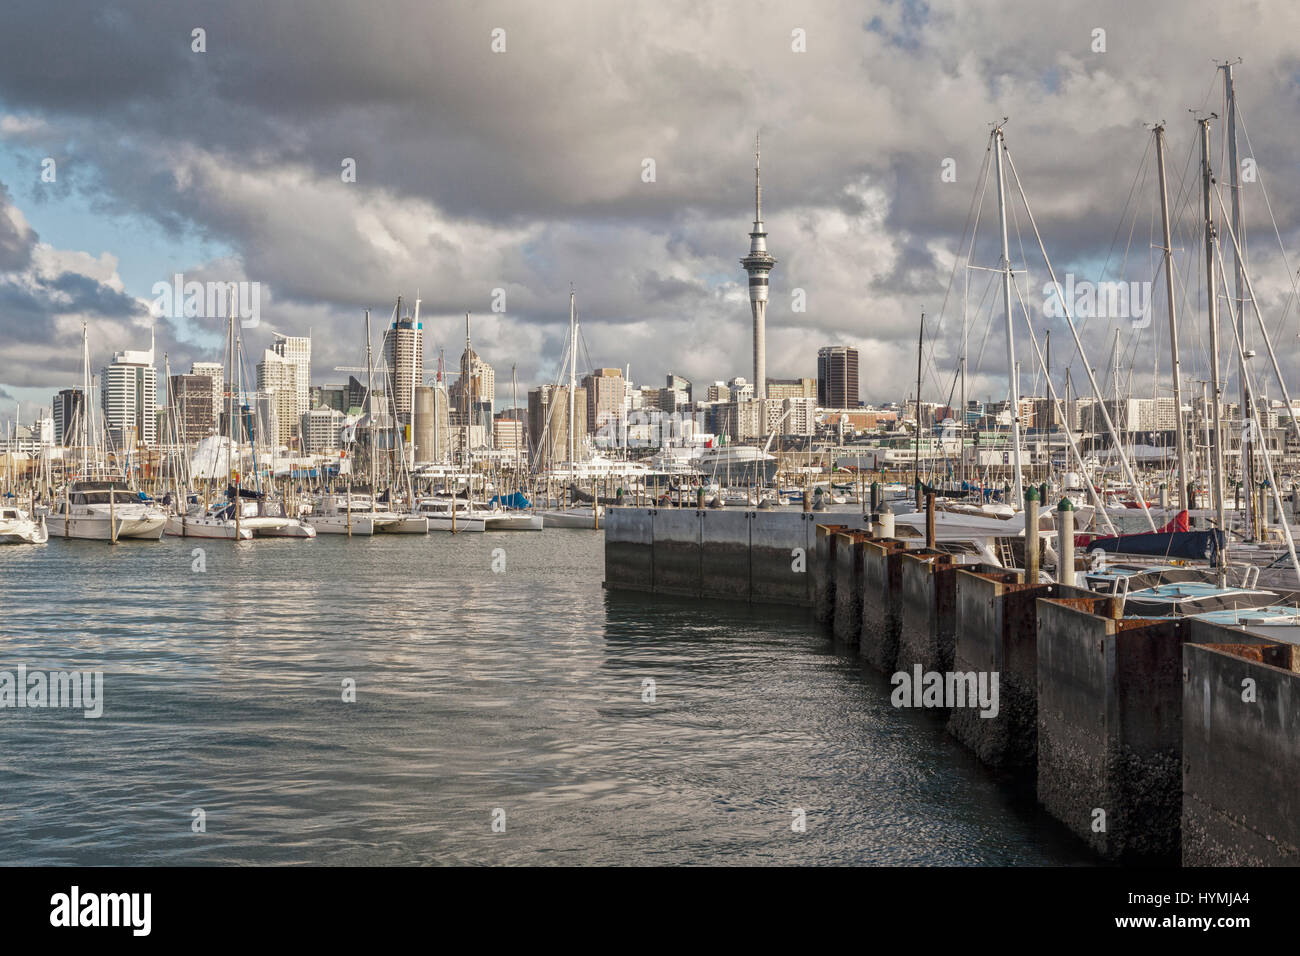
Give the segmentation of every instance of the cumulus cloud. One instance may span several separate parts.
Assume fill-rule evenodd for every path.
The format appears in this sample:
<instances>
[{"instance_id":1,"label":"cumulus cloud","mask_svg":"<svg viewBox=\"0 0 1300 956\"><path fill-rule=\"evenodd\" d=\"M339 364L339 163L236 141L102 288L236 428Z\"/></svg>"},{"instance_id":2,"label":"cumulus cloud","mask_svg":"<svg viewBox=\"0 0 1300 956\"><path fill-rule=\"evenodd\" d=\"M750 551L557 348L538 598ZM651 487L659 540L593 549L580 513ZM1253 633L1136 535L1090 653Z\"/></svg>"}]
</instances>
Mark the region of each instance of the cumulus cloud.
<instances>
[{"instance_id":1,"label":"cumulus cloud","mask_svg":"<svg viewBox=\"0 0 1300 956\"><path fill-rule=\"evenodd\" d=\"M146 225L159 246L156 282L175 270L163 247L193 237L231 253L185 265L186 277L261 282L264 326L248 335L254 353L271 331L313 332L317 381L362 353L362 310L386 317L396 295L420 296L431 347L459 356L465 311L474 312L475 347L505 376L514 363L525 387L553 376L565 338L570 282L577 288L585 343L592 365L630 365L637 381L658 381L669 370L703 381L750 374L749 315L742 269L752 209L752 137L763 132L765 214L776 264L769 315L769 375L813 375L819 345L847 342L863 350L864 397L897 398L912 390L919 314L933 331L926 360L926 393L946 394L961 351L963 315L969 314L971 394L998 395L1008 368L993 299L962 308L965 274L949 289L993 121L1009 116L1006 139L1059 272L1151 279L1153 186L1147 123L1168 120L1180 274L1186 278L1186 373L1206 364L1198 325L1194 127L1187 108L1222 109L1213 57L1242 55L1243 152L1258 160L1270 203L1256 185L1244 192L1256 289L1275 327L1294 326L1293 270L1270 242L1273 213L1288 249L1296 237L1300 185L1285 173L1295 146L1300 9L1270 7L1266 18L1198 0L1170 8L1106 0L1072 12L1026 0L970 5L835 0L793 8L760 0L607 5L498 2L432 7L417 0L177 3L61 4L57 70L50 69L49 7L35 0L11 0L0 12L0 144L28 160L58 155L62 182L96 216ZM60 385L79 368L80 323L90 323L100 350L141 344L148 331L147 288L123 285L114 249L55 250L43 245L18 209L42 195L19 186L0 197L1 381L11 386ZM1052 329L1055 366L1083 369L1060 322L1042 317L1044 276L1023 209L1011 213L1018 281L1039 334ZM158 342L180 365L215 351L211 329L163 321ZM1159 370L1160 322L1142 337L1120 328L1140 377ZM982 202L980 265L997 266L991 194ZM1112 326L1096 321L1088 328L1089 365L1104 365ZM489 312L495 289L505 289L506 313ZM206 52L192 51L193 29L206 30ZM492 52L491 32L505 30L506 52ZM969 287L982 294L989 274L974 272ZM355 161L356 182L342 181L343 161ZM791 49L794 30L806 37L806 53ZM794 290L803 290L807 311L793 311ZM654 160L654 182L642 180L645 159ZM1279 338L1294 353L1294 331Z\"/></svg>"}]
</instances>

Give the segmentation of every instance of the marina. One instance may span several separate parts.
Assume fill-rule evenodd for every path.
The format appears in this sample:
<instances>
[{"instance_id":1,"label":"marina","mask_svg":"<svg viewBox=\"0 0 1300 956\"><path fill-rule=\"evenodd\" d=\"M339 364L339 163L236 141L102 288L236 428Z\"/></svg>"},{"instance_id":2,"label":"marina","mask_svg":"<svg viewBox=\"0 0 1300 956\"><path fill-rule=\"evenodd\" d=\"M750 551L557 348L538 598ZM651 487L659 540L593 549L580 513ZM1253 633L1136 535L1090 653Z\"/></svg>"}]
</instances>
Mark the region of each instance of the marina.
<instances>
[{"instance_id":1,"label":"marina","mask_svg":"<svg viewBox=\"0 0 1300 956\"><path fill-rule=\"evenodd\" d=\"M7 0L0 10L0 916L16 940L48 942L337 946L345 923L377 941L427 929L437 906L543 927L598 879L605 897L659 917L617 881L750 879L763 897L804 899L813 880L868 879L855 911L915 946L948 947L1184 929L1239 949L1249 928L1282 927L1300 847L1300 195L1293 159L1300 128L1300 10L1269 2L1236 16L1204 0L1104 9L882 0L784 4L268 3L114 1L69 6ZM429 890L430 868L463 869L453 890Z\"/></svg>"}]
</instances>

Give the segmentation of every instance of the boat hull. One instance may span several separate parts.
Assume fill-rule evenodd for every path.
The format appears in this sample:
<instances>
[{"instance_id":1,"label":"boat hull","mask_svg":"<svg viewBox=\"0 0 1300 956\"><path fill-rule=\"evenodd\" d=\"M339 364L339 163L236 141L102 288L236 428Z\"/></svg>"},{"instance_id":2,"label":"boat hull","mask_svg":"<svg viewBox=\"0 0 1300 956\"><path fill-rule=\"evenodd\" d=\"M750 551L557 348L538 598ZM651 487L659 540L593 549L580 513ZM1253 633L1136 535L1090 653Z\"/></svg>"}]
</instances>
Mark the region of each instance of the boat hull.
<instances>
[{"instance_id":1,"label":"boat hull","mask_svg":"<svg viewBox=\"0 0 1300 956\"><path fill-rule=\"evenodd\" d=\"M0 544L42 544L47 542L49 537L48 530L43 522L22 521L20 522L7 522L0 525Z\"/></svg>"},{"instance_id":2,"label":"boat hull","mask_svg":"<svg viewBox=\"0 0 1300 956\"><path fill-rule=\"evenodd\" d=\"M172 516L167 519L167 533L175 536L195 538L238 540L250 540L253 536L252 530L245 527L237 528L232 520L185 516Z\"/></svg>"},{"instance_id":3,"label":"boat hull","mask_svg":"<svg viewBox=\"0 0 1300 956\"><path fill-rule=\"evenodd\" d=\"M541 531L544 526L544 521L541 515L522 512L517 514L491 515L483 517L485 531Z\"/></svg>"},{"instance_id":4,"label":"boat hull","mask_svg":"<svg viewBox=\"0 0 1300 956\"><path fill-rule=\"evenodd\" d=\"M471 516L457 515L454 528L451 516L431 515L427 517L429 532L483 533L486 529L485 522L483 516Z\"/></svg>"},{"instance_id":5,"label":"boat hull","mask_svg":"<svg viewBox=\"0 0 1300 956\"><path fill-rule=\"evenodd\" d=\"M49 533L57 537L91 540L112 540L114 536L109 517L87 516L62 517L56 515L48 524ZM167 518L160 515L156 517L124 518L115 518L117 540L161 540L167 524Z\"/></svg>"},{"instance_id":6,"label":"boat hull","mask_svg":"<svg viewBox=\"0 0 1300 956\"><path fill-rule=\"evenodd\" d=\"M421 515L401 515L397 520L379 525L376 530L380 533L391 534L426 534L429 530L429 520L427 516Z\"/></svg>"},{"instance_id":7,"label":"boat hull","mask_svg":"<svg viewBox=\"0 0 1300 956\"><path fill-rule=\"evenodd\" d=\"M317 534L317 530L305 522L297 519L286 519L284 524L273 528L257 529L255 533L259 537L315 538Z\"/></svg>"},{"instance_id":8,"label":"boat hull","mask_svg":"<svg viewBox=\"0 0 1300 956\"><path fill-rule=\"evenodd\" d=\"M346 515L332 515L312 516L303 520L312 527L317 535L324 534L349 535L355 536L360 535L368 536L375 534L375 522L369 511L352 515L350 520Z\"/></svg>"},{"instance_id":9,"label":"boat hull","mask_svg":"<svg viewBox=\"0 0 1300 956\"><path fill-rule=\"evenodd\" d=\"M538 516L542 519L545 528L564 528L593 530L595 526L595 520L590 510L574 509L557 509L538 512Z\"/></svg>"}]
</instances>

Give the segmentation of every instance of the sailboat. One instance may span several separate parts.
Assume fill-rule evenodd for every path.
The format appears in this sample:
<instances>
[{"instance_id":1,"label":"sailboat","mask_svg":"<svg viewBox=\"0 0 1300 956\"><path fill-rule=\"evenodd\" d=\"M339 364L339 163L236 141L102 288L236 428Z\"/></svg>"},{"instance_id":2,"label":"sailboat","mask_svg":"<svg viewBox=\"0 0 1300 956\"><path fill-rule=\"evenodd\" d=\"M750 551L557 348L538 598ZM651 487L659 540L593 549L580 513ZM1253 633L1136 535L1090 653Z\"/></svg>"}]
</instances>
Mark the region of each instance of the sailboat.
<instances>
[{"instance_id":1,"label":"sailboat","mask_svg":"<svg viewBox=\"0 0 1300 956\"><path fill-rule=\"evenodd\" d=\"M376 527L376 531L387 534L427 534L429 530L428 518L415 509L414 492L410 477L407 437L413 438L415 406L414 390L423 373L423 368L415 368L417 357L416 350L412 349L409 373L410 388L407 397L411 428L409 432L404 431L398 419L396 401L390 403L393 443L398 452L398 475L405 488L405 502L401 511L388 510L398 519L393 521L384 520ZM385 356L383 367L386 387L390 395L396 395L396 382L395 369L390 369ZM420 327L420 299L417 292L412 322L416 329ZM394 312L394 335L401 320L401 298L399 295ZM367 336L368 372L370 354L369 329L367 324ZM393 496L390 488L389 498L391 503ZM395 360L398 352L394 348L393 352Z\"/></svg>"},{"instance_id":2,"label":"sailboat","mask_svg":"<svg viewBox=\"0 0 1300 956\"><path fill-rule=\"evenodd\" d=\"M144 495L131 488L126 481L115 478L69 479L47 522L48 533L60 537L116 542L123 539L162 540L168 516ZM94 408L87 333L83 323L83 402L78 415L82 465L87 470L99 470L102 451L93 422Z\"/></svg>"},{"instance_id":3,"label":"sailboat","mask_svg":"<svg viewBox=\"0 0 1300 956\"><path fill-rule=\"evenodd\" d=\"M499 503L489 506L474 504L474 460L471 445L472 430L469 422L475 403L471 394L473 387L473 365L465 368L462 374L469 377L463 382L464 408L464 438L461 445L465 460L465 497L461 498L458 489L462 479L453 471L442 493L419 499L415 513L426 518L429 531L477 533L491 531L540 531L543 527L542 517L532 512L502 508ZM466 313L466 360L472 352L470 338L470 314ZM486 497L486 484L480 487Z\"/></svg>"},{"instance_id":4,"label":"sailboat","mask_svg":"<svg viewBox=\"0 0 1300 956\"><path fill-rule=\"evenodd\" d=\"M575 432L575 419L577 324L576 319L576 293L571 289L570 298L570 326L566 360L568 376L567 446L569 478L577 478L577 444ZM544 528L578 528L589 529L598 528L603 509L597 500L585 505L579 504L566 507L550 507L551 501L546 502L547 507L537 512Z\"/></svg>"},{"instance_id":5,"label":"sailboat","mask_svg":"<svg viewBox=\"0 0 1300 956\"><path fill-rule=\"evenodd\" d=\"M350 486L342 493L323 494L314 501L311 512L302 519L319 534L337 534L351 536L369 536L395 526L399 529L413 517L379 509L374 491L377 481L378 428L374 404L373 375L373 357L371 341L370 314L366 309L365 317L367 364L367 412L366 417L370 438L370 487L363 492L354 493ZM422 533L425 528L419 527L416 533Z\"/></svg>"}]
</instances>

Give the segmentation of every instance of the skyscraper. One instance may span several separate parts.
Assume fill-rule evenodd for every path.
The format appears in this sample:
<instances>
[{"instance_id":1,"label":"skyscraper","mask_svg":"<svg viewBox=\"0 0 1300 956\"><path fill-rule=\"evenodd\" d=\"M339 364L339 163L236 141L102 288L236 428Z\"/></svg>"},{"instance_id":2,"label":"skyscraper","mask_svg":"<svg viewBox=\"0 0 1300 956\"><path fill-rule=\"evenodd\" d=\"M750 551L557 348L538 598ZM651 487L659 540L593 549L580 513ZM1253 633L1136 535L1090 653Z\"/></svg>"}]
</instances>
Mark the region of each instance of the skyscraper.
<instances>
[{"instance_id":1,"label":"skyscraper","mask_svg":"<svg viewBox=\"0 0 1300 956\"><path fill-rule=\"evenodd\" d=\"M623 371L618 368L601 368L584 377L581 383L587 394L587 411L586 416L587 430L589 434L596 434L603 428L608 428L616 431L618 424L624 417L623 409L625 394Z\"/></svg>"},{"instance_id":2,"label":"skyscraper","mask_svg":"<svg viewBox=\"0 0 1300 956\"><path fill-rule=\"evenodd\" d=\"M113 363L101 370L100 381L101 403L104 415L104 427L115 448L123 451L140 443L151 446L157 443L157 377L154 365L154 351L151 333L151 348L147 351L126 350L114 353Z\"/></svg>"},{"instance_id":3,"label":"skyscraper","mask_svg":"<svg viewBox=\"0 0 1300 956\"><path fill-rule=\"evenodd\" d=\"M568 386L544 385L529 391L527 433L530 454L535 468L544 469L556 468L568 460L569 401ZM581 436L587 432L587 398L585 388L576 388L574 395L574 414L575 456L580 458L582 453Z\"/></svg>"},{"instance_id":4,"label":"skyscraper","mask_svg":"<svg viewBox=\"0 0 1300 956\"><path fill-rule=\"evenodd\" d=\"M213 395L210 378L204 374L172 375L169 384L171 404L175 411L176 435L183 443L197 443L212 432L214 420Z\"/></svg>"},{"instance_id":5,"label":"skyscraper","mask_svg":"<svg viewBox=\"0 0 1300 956\"><path fill-rule=\"evenodd\" d=\"M81 442L83 434L89 434L90 430L89 423L82 420L86 412L85 395L80 387L60 390L55 396L53 403L54 437L56 443L62 446L73 446Z\"/></svg>"},{"instance_id":6,"label":"skyscraper","mask_svg":"<svg viewBox=\"0 0 1300 956\"><path fill-rule=\"evenodd\" d=\"M192 364L190 374L208 377L211 381L212 397L211 407L212 411L212 426L216 427L220 421L220 417L223 411L224 393L224 370L221 362L197 362Z\"/></svg>"},{"instance_id":7,"label":"skyscraper","mask_svg":"<svg viewBox=\"0 0 1300 956\"><path fill-rule=\"evenodd\" d=\"M749 293L753 322L753 354L755 398L764 398L766 377L765 348L765 315L768 298L769 273L777 261L767 251L766 235L761 212L760 154L758 137L756 135L755 170L755 214L749 254L739 261L748 274Z\"/></svg>"},{"instance_id":8,"label":"skyscraper","mask_svg":"<svg viewBox=\"0 0 1300 956\"><path fill-rule=\"evenodd\" d=\"M833 409L856 408L859 402L858 349L846 346L828 346L819 349L817 361L817 402L820 407Z\"/></svg>"},{"instance_id":9,"label":"skyscraper","mask_svg":"<svg viewBox=\"0 0 1300 956\"><path fill-rule=\"evenodd\" d=\"M272 348L275 353L293 364L294 368L294 382L297 406L293 416L294 423L298 421L299 416L310 408L311 338L288 336L276 333ZM280 420L284 422L283 413ZM281 407L285 412L289 409Z\"/></svg>"},{"instance_id":10,"label":"skyscraper","mask_svg":"<svg viewBox=\"0 0 1300 956\"><path fill-rule=\"evenodd\" d=\"M490 428L494 406L495 390L495 370L472 349L469 332L469 315L466 319L466 345L460 361L460 379L450 388L451 414L458 425L482 425Z\"/></svg>"},{"instance_id":11,"label":"skyscraper","mask_svg":"<svg viewBox=\"0 0 1300 956\"><path fill-rule=\"evenodd\" d=\"M293 360L268 349L257 366L257 386L260 412L272 414L262 414L262 436L278 445L289 445L300 428L301 413L298 401L297 376L298 364Z\"/></svg>"},{"instance_id":12,"label":"skyscraper","mask_svg":"<svg viewBox=\"0 0 1300 956\"><path fill-rule=\"evenodd\" d=\"M423 385L423 345L422 324L419 319L419 300L417 299L415 316L397 316L385 335L384 352L393 391L393 408L401 424L411 424L412 402L415 388Z\"/></svg>"}]
</instances>

